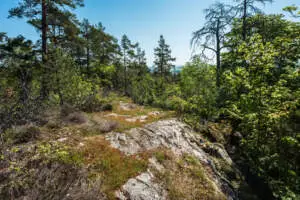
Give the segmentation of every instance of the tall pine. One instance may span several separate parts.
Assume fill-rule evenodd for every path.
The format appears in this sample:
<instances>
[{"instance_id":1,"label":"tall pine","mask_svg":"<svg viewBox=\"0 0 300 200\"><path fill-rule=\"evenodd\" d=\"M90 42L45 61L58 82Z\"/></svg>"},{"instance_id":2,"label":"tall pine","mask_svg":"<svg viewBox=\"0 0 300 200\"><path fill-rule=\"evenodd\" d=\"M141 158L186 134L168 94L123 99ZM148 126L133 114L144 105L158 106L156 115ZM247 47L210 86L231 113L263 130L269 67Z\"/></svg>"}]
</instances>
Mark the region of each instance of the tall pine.
<instances>
[{"instance_id":1,"label":"tall pine","mask_svg":"<svg viewBox=\"0 0 300 200\"><path fill-rule=\"evenodd\" d=\"M165 79L169 76L171 72L171 68L175 65L171 64L177 59L171 56L171 51L170 47L166 42L162 34L158 42L158 47L154 49L155 59L154 63L155 65L155 72L159 74L161 78L161 80Z\"/></svg>"}]
</instances>

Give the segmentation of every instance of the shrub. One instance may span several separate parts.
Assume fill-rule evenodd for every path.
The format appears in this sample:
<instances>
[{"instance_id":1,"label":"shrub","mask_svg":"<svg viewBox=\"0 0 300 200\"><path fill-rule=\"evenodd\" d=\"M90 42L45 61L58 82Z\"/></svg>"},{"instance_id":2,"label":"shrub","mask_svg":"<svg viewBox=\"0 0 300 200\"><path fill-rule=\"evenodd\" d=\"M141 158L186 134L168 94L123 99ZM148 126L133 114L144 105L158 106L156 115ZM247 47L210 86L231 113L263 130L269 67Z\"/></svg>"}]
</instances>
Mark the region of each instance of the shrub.
<instances>
[{"instance_id":1,"label":"shrub","mask_svg":"<svg viewBox=\"0 0 300 200\"><path fill-rule=\"evenodd\" d=\"M216 116L217 112L216 103L217 93L217 89L215 83L215 68L206 64L202 63L201 61L196 59L192 63L188 63L182 70L180 74L181 78L180 84L181 98L187 102L186 108L188 108L185 112L196 114L205 119L208 119Z\"/></svg>"},{"instance_id":2,"label":"shrub","mask_svg":"<svg viewBox=\"0 0 300 200\"><path fill-rule=\"evenodd\" d=\"M155 90L152 88L155 88L155 80L148 74L140 80L135 80L132 82L131 91L131 96L134 102L137 103L145 105L148 105L153 103L155 96Z\"/></svg>"},{"instance_id":3,"label":"shrub","mask_svg":"<svg viewBox=\"0 0 300 200\"><path fill-rule=\"evenodd\" d=\"M98 112L102 111L103 102L100 98L99 95L93 95L93 94L89 96L81 102L79 106L82 111L89 112Z\"/></svg>"},{"instance_id":4,"label":"shrub","mask_svg":"<svg viewBox=\"0 0 300 200\"><path fill-rule=\"evenodd\" d=\"M112 111L113 109L113 108L112 104L106 103L102 105L102 111Z\"/></svg>"},{"instance_id":5,"label":"shrub","mask_svg":"<svg viewBox=\"0 0 300 200\"><path fill-rule=\"evenodd\" d=\"M40 135L40 129L34 126L29 126L23 125L25 126L20 126L9 129L4 133L4 140L6 143L17 144L26 143L35 139Z\"/></svg>"},{"instance_id":6,"label":"shrub","mask_svg":"<svg viewBox=\"0 0 300 200\"><path fill-rule=\"evenodd\" d=\"M102 122L101 122L97 127L100 132L102 133L106 133L111 131L117 128L119 124L117 123L119 122L114 121L110 121L106 120Z\"/></svg>"},{"instance_id":7,"label":"shrub","mask_svg":"<svg viewBox=\"0 0 300 200\"><path fill-rule=\"evenodd\" d=\"M51 74L49 86L53 89L55 95L59 100L62 105L66 103L71 105L79 109L85 101L89 101L89 98L93 96L99 89L95 83L94 85L92 81L86 78L80 73L79 68L73 67L77 65L72 58L68 55L64 53L61 49L56 49L56 51L52 54L50 59L49 64L56 73Z\"/></svg>"},{"instance_id":8,"label":"shrub","mask_svg":"<svg viewBox=\"0 0 300 200\"><path fill-rule=\"evenodd\" d=\"M71 114L72 113L76 112L76 109L72 106L71 105L66 103L67 104L65 104L61 106L61 109L60 113L61 111L61 116L64 117L65 117Z\"/></svg>"},{"instance_id":9,"label":"shrub","mask_svg":"<svg viewBox=\"0 0 300 200\"><path fill-rule=\"evenodd\" d=\"M83 113L79 112L74 112L76 113L72 113L67 116L65 120L70 123L78 124L82 124L86 122L87 122L87 118L86 117Z\"/></svg>"},{"instance_id":10,"label":"shrub","mask_svg":"<svg viewBox=\"0 0 300 200\"><path fill-rule=\"evenodd\" d=\"M48 120L48 123L46 125L47 128L52 129L57 129L61 127L61 123L57 121L50 120L49 122Z\"/></svg>"}]
</instances>

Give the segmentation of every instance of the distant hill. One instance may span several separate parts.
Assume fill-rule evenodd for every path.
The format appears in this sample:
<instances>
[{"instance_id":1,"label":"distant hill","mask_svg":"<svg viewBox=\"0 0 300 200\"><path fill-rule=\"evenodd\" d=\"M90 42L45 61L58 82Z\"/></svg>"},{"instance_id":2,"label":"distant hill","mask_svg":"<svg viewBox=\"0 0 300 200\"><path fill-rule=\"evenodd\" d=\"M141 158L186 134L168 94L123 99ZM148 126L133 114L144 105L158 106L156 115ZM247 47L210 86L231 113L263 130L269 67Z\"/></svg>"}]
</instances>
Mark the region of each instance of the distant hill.
<instances>
[{"instance_id":1,"label":"distant hill","mask_svg":"<svg viewBox=\"0 0 300 200\"><path fill-rule=\"evenodd\" d=\"M179 73L182 69L184 66L182 65L177 65L179 66L175 66L175 73ZM151 66L149 67L150 71L150 72L154 72L155 66ZM174 72L174 68L172 68L171 70L172 74Z\"/></svg>"}]
</instances>

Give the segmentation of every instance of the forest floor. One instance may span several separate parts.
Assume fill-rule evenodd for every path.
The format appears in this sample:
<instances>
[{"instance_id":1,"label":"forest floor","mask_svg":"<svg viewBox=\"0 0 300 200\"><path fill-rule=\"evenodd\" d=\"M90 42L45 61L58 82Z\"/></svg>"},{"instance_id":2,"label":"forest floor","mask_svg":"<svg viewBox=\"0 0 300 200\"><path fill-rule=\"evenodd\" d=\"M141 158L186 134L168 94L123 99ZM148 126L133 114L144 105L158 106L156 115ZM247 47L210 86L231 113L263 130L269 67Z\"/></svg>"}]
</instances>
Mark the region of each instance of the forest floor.
<instances>
[{"instance_id":1,"label":"forest floor","mask_svg":"<svg viewBox=\"0 0 300 200\"><path fill-rule=\"evenodd\" d=\"M176 118L175 112L155 108L136 105L129 98L121 97L114 97L109 100L112 105L112 111L86 113L74 110L62 116L59 110L53 109L47 112L46 118L48 122L42 126L31 124L13 128L6 133L7 139L0 149L0 199L117 199L227 199L236 199L238 189L244 187L243 178L228 155L222 144L212 142L202 134L196 133L187 125ZM209 124L206 128L215 135L223 136L229 130L227 125Z\"/></svg>"}]
</instances>

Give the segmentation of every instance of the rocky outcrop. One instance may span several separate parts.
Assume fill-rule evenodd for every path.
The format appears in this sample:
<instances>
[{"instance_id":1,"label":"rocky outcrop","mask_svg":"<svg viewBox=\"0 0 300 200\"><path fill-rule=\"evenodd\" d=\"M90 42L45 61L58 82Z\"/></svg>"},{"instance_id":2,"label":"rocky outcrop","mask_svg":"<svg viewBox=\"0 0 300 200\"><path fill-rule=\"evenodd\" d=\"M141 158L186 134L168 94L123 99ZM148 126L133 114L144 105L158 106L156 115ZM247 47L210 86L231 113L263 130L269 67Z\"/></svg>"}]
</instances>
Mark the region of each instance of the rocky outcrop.
<instances>
[{"instance_id":1,"label":"rocky outcrop","mask_svg":"<svg viewBox=\"0 0 300 200\"><path fill-rule=\"evenodd\" d=\"M180 156L188 154L195 157L204 165L210 168L208 172L215 186L227 196L227 199L237 199L234 191L230 184L217 170L211 157L210 153L207 149L212 151L219 158L224 160L228 165L232 165L232 161L222 146L214 145L212 143L211 148L206 147L209 145L199 134L195 134L191 128L177 119L170 119L166 120L163 120L146 125L141 128L135 128L130 130L125 133L113 132L107 134L105 139L110 142L112 146L118 149L128 155L132 155L151 150L154 150L160 148L165 148L171 150L176 155ZM165 193L163 188L158 184L153 181L153 174L149 171L131 179L117 192L117 196L121 199L143 200L158 199L165 199ZM206 152L202 150L206 148Z\"/></svg>"},{"instance_id":2,"label":"rocky outcrop","mask_svg":"<svg viewBox=\"0 0 300 200\"><path fill-rule=\"evenodd\" d=\"M116 192L116 196L121 200L143 200L147 199L156 200L166 200L167 198L167 193L162 186L157 183L153 181L154 175L149 171L144 173L143 173L138 176L134 178L129 179L126 184L122 186L120 190Z\"/></svg>"},{"instance_id":3,"label":"rocky outcrop","mask_svg":"<svg viewBox=\"0 0 300 200\"><path fill-rule=\"evenodd\" d=\"M176 119L172 119L168 120L163 120L150 124L146 125L142 128L136 128L132 129L125 133L119 133L113 132L108 134L106 138L111 144L115 148L119 149L127 155L131 155L150 150L163 147L171 149L176 154L181 154L186 153L191 154L195 156L205 163L209 163L208 158L205 153L200 147L203 140L199 135L194 134L191 128L185 124Z\"/></svg>"}]
</instances>

